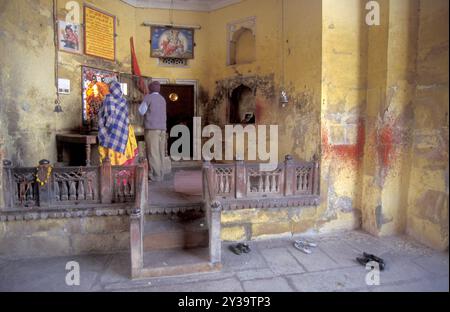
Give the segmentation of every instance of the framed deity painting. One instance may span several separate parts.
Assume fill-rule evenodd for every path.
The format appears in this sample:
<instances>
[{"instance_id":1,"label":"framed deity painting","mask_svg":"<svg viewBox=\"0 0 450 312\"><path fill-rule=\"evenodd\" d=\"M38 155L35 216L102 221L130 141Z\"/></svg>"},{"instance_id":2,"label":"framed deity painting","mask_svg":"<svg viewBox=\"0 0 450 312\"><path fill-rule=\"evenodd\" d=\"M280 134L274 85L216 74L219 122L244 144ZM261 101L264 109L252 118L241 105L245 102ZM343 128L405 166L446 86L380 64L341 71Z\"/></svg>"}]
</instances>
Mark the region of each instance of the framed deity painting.
<instances>
[{"instance_id":1,"label":"framed deity painting","mask_svg":"<svg viewBox=\"0 0 450 312\"><path fill-rule=\"evenodd\" d=\"M67 23L64 21L58 21L58 46L60 51L69 52L71 53L82 54L82 48L81 39L82 37L81 33L82 29L80 25L72 23Z\"/></svg>"},{"instance_id":2,"label":"framed deity painting","mask_svg":"<svg viewBox=\"0 0 450 312\"><path fill-rule=\"evenodd\" d=\"M82 114L82 121L83 127L95 132L98 128L98 113L105 97L109 92L109 84L112 80L119 81L119 74L115 72L90 67L82 66Z\"/></svg>"},{"instance_id":3,"label":"framed deity painting","mask_svg":"<svg viewBox=\"0 0 450 312\"><path fill-rule=\"evenodd\" d=\"M153 26L151 29L151 57L160 58L167 58L190 59L194 59L194 29L186 28L181 28L161 26Z\"/></svg>"}]
</instances>

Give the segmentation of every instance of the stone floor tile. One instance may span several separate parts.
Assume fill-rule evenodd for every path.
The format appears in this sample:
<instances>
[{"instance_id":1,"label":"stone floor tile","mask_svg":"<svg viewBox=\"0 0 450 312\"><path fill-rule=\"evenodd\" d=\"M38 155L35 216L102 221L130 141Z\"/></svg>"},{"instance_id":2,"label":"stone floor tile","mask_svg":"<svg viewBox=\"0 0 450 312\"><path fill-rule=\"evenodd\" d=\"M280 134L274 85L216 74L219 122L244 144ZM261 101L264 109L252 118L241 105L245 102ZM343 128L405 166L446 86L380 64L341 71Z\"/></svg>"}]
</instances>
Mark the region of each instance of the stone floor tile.
<instances>
[{"instance_id":1,"label":"stone floor tile","mask_svg":"<svg viewBox=\"0 0 450 312\"><path fill-rule=\"evenodd\" d=\"M357 265L356 258L361 255L361 252L355 248L352 247L342 240L334 240L330 241L324 241L319 244L319 248L335 262L341 266L350 266Z\"/></svg>"},{"instance_id":2,"label":"stone floor tile","mask_svg":"<svg viewBox=\"0 0 450 312\"><path fill-rule=\"evenodd\" d=\"M415 281L411 281L398 284L390 284L377 286L368 288L368 291L377 292L449 292L449 277L447 276L445 277L422 279Z\"/></svg>"},{"instance_id":3,"label":"stone floor tile","mask_svg":"<svg viewBox=\"0 0 450 312\"><path fill-rule=\"evenodd\" d=\"M428 272L433 273L437 275L444 275L449 276L449 252L437 252L427 256L420 256L412 261L417 264L422 268Z\"/></svg>"},{"instance_id":4,"label":"stone floor tile","mask_svg":"<svg viewBox=\"0 0 450 312\"><path fill-rule=\"evenodd\" d=\"M355 267L347 268L299 274L285 277L290 280L294 286L296 291L307 292L305 291L318 292L349 291L353 289L364 288L367 286L365 280L366 272L363 268Z\"/></svg>"},{"instance_id":5,"label":"stone floor tile","mask_svg":"<svg viewBox=\"0 0 450 312\"><path fill-rule=\"evenodd\" d=\"M308 272L326 270L335 268L342 267L342 265L338 264L320 249L320 247L316 248L311 248L312 252L311 254L306 254L292 247L290 250L290 252L302 265Z\"/></svg>"},{"instance_id":6,"label":"stone floor tile","mask_svg":"<svg viewBox=\"0 0 450 312\"><path fill-rule=\"evenodd\" d=\"M208 281L200 283L195 283L177 284L167 285L159 287L153 287L139 288L126 290L126 291L139 292L203 292L243 292L242 286L239 281L235 278L229 278L213 281Z\"/></svg>"},{"instance_id":7,"label":"stone floor tile","mask_svg":"<svg viewBox=\"0 0 450 312\"><path fill-rule=\"evenodd\" d=\"M236 272L236 276L242 281L257 279L271 278L277 276L271 269L267 268L262 268L264 269L256 269L241 271Z\"/></svg>"},{"instance_id":8,"label":"stone floor tile","mask_svg":"<svg viewBox=\"0 0 450 312\"><path fill-rule=\"evenodd\" d=\"M262 249L261 252L265 259L270 269L276 274L292 274L301 273L305 271L304 269L297 261L288 250L287 248L274 248L272 249Z\"/></svg>"},{"instance_id":9,"label":"stone floor tile","mask_svg":"<svg viewBox=\"0 0 450 312\"><path fill-rule=\"evenodd\" d=\"M292 292L293 290L289 285L286 279L282 277L274 277L276 278L261 279L255 280L251 280L243 282L243 287L246 292Z\"/></svg>"}]
</instances>

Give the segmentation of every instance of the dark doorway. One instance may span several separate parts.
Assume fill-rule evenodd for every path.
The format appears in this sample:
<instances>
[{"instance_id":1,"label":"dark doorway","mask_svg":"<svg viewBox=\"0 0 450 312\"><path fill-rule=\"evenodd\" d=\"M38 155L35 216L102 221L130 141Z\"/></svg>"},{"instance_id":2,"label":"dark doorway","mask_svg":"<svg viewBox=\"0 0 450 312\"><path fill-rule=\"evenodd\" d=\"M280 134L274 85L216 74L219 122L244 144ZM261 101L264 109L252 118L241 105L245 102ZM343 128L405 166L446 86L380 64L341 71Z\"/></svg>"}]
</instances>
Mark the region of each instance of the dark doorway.
<instances>
[{"instance_id":1,"label":"dark doorway","mask_svg":"<svg viewBox=\"0 0 450 312\"><path fill-rule=\"evenodd\" d=\"M255 124L255 119L256 101L252 90L248 86L240 85L232 91L230 102L230 109L229 113L230 118L229 122L232 124Z\"/></svg>"},{"instance_id":2,"label":"dark doorway","mask_svg":"<svg viewBox=\"0 0 450 312\"><path fill-rule=\"evenodd\" d=\"M176 125L184 124L189 128L191 136L190 154L191 158L193 154L193 119L195 111L195 93L193 85L176 85L169 84L165 85L161 85L161 94L165 99L167 103L167 131L170 136L170 130ZM168 137L168 152L170 155L170 148L173 142L177 140L177 138L172 138Z\"/></svg>"}]
</instances>

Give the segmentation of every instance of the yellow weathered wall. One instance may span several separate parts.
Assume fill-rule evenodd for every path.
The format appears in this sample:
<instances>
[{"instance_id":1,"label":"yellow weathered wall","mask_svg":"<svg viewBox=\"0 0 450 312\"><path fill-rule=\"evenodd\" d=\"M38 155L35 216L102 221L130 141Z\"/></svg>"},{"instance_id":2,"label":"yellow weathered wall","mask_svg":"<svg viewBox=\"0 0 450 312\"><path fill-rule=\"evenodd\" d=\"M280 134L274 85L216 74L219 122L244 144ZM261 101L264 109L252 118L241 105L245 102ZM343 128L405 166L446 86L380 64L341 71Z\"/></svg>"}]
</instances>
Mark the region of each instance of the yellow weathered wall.
<instances>
[{"instance_id":1,"label":"yellow weathered wall","mask_svg":"<svg viewBox=\"0 0 450 312\"><path fill-rule=\"evenodd\" d=\"M249 30L242 33L236 40L236 49L235 56L237 64L249 63L254 61L256 52L255 45L255 35Z\"/></svg>"},{"instance_id":2,"label":"yellow weathered wall","mask_svg":"<svg viewBox=\"0 0 450 312\"><path fill-rule=\"evenodd\" d=\"M374 234L377 233L378 226L381 226L381 222L377 222L376 213L382 216L380 209L377 210L382 187L380 179L381 170L377 167L378 155L376 151L376 147L379 141L377 137L377 123L379 119L379 115L383 112L385 106L388 64L387 60L388 54L389 10L389 0L379 1L381 10L380 15L380 26L368 27L368 44L367 67L367 89L365 117L365 143L363 163L361 184L362 194L361 206L362 212L362 225L364 229ZM379 216L378 220L382 220Z\"/></svg>"},{"instance_id":3,"label":"yellow weathered wall","mask_svg":"<svg viewBox=\"0 0 450 312\"><path fill-rule=\"evenodd\" d=\"M117 62L110 62L91 57L59 52L59 77L71 79L72 93L61 97L64 114L53 114L55 96L52 1L48 0L0 1L0 124L0 153L18 165L34 165L43 157L55 162L56 153L54 136L56 132L79 129L81 119L81 64L124 72L131 71L129 39L133 35L138 59L143 75L159 78L199 80L199 114L211 123L225 124L229 88L252 76L259 84L256 93L256 111L258 124L279 124L279 157L290 154L299 159L310 160L315 153L321 160L321 205L317 208L292 208L279 211L252 210L223 213L223 238L227 240L264 237L271 234L298 233L314 230L321 232L361 227L375 235L387 235L406 232L428 245L442 249L448 247L448 62L448 0L379 0L381 11L381 25L368 27L365 23L365 0L284 0L285 35L282 39L282 0L247 0L209 13L203 12L175 11L172 16L175 23L201 25L195 34L195 57L186 68L161 67L150 55L150 28L141 26L142 22L169 23L169 10L136 9L120 1L92 0L85 2L117 16ZM251 16L256 17L256 58L252 63L227 66L227 24ZM277 96L282 86L283 68L286 88L290 97L289 105L282 109ZM58 16L63 17L66 0L58 0Z\"/></svg>"},{"instance_id":4,"label":"yellow weathered wall","mask_svg":"<svg viewBox=\"0 0 450 312\"><path fill-rule=\"evenodd\" d=\"M71 95L60 95L63 113L57 115L57 120L56 129L59 131L67 131L80 129L81 125L81 111L82 107L81 103L81 66L84 65L102 69L111 70L119 72L131 72L131 62L129 38L135 35L135 19L134 8L120 1L93 0L84 3L109 13L116 16L116 62L113 62L94 57L63 52L59 51L59 77L71 80ZM64 7L68 1L64 0L58 0L58 19L65 19L67 12ZM48 154L52 161L56 158L54 149L49 149ZM83 1L76 1L80 4L81 12L81 21L83 24ZM50 141L54 141L54 136L50 136ZM51 71L51 68L46 69Z\"/></svg>"},{"instance_id":5,"label":"yellow weathered wall","mask_svg":"<svg viewBox=\"0 0 450 312\"><path fill-rule=\"evenodd\" d=\"M321 18L322 1L294 0L285 0L285 33L285 44L284 48L285 58L285 82L291 101L285 109L280 106L278 97L282 82L281 77L283 67L281 53L283 53L282 35L282 0L248 0L210 13L209 43L210 95L213 99L207 111L214 116L211 120L223 125L226 121L227 96L219 92L216 84L225 80L238 80L242 77L255 76L263 86L256 91L256 118L258 124L279 124L279 157L281 161L286 154L291 154L297 158L309 160L319 151L319 140L321 73L321 33L322 29ZM256 17L256 60L247 64L227 65L227 24L252 16Z\"/></svg>"},{"instance_id":6,"label":"yellow weathered wall","mask_svg":"<svg viewBox=\"0 0 450 312\"><path fill-rule=\"evenodd\" d=\"M11 158L19 165L34 163L40 159L48 158L55 154L55 141L50 139L55 132L57 125L57 118L53 112L55 97L54 69L53 62L54 55L53 38L52 6L50 0L36 1L0 1L0 53L1 127L5 143L5 157Z\"/></svg>"},{"instance_id":7,"label":"yellow weathered wall","mask_svg":"<svg viewBox=\"0 0 450 312\"><path fill-rule=\"evenodd\" d=\"M202 12L178 11L173 11L173 20L175 24L194 25L200 25L201 29L195 29L194 40L196 45L194 48L194 59L188 61L188 68L183 68L158 66L158 59L150 57L150 27L141 26L143 22L147 22L169 24L170 20L170 14L169 10L144 9L135 9L134 21L135 27L135 44L137 56L142 74L146 76L158 78L168 78L173 84L178 79L198 80L200 89L204 91L208 90L210 81L208 74L209 68L207 65L209 49L209 13Z\"/></svg>"},{"instance_id":8,"label":"yellow weathered wall","mask_svg":"<svg viewBox=\"0 0 450 312\"><path fill-rule=\"evenodd\" d=\"M410 175L406 230L409 235L430 246L440 249L448 249L449 239L449 209L448 205L449 193L449 166L448 157L449 135L448 128L449 78L448 74L449 46L449 35L448 31L449 15L449 2L444 0L421 0L420 4L419 25L417 47L417 67L415 97L413 101L414 113L414 119L412 125L411 171Z\"/></svg>"},{"instance_id":9,"label":"yellow weathered wall","mask_svg":"<svg viewBox=\"0 0 450 312\"><path fill-rule=\"evenodd\" d=\"M374 235L389 235L404 232L406 223L406 207L410 166L410 159L409 152L411 143L410 136L411 123L413 116L412 101L414 97L418 16L418 7L419 1L407 0L383 2L383 25L378 29L374 27L369 27L369 33L379 45L373 49L378 53L373 53L369 48L369 68L377 68L375 73L370 72L368 76L369 81L368 96L368 115L366 133L367 142L364 161L365 169L364 176L363 227Z\"/></svg>"},{"instance_id":10,"label":"yellow weathered wall","mask_svg":"<svg viewBox=\"0 0 450 312\"><path fill-rule=\"evenodd\" d=\"M309 160L316 154L320 154L320 120L322 53L322 1L298 0L284 0L284 50L281 36L283 27L281 19L283 13L281 0L246 0L241 3L210 13L210 55L209 62L211 82L210 87L210 95L218 101L212 101L208 110L216 117L216 122L224 125L228 101L216 85L228 87L231 83L222 81L238 81L243 77L254 76L264 87L256 91L256 119L258 124L272 124L279 125L279 161L283 161L285 155L290 154L298 159ZM227 212L222 214L223 229L222 236L224 240L254 239L273 234L296 233L318 230L323 226L317 208L308 208L273 211L261 211L257 210ZM227 66L226 42L227 24L252 16L256 17L256 59L253 63ZM286 108L281 108L278 97L282 82L283 65L281 53L285 54L284 72L285 76L285 87L289 92L290 101Z\"/></svg>"},{"instance_id":11,"label":"yellow weathered wall","mask_svg":"<svg viewBox=\"0 0 450 312\"><path fill-rule=\"evenodd\" d=\"M364 18L364 1L356 0L344 0L340 1L324 0L322 4L323 11L322 20L323 27L322 40L322 71L321 116L321 195L320 220L327 223L322 230L326 231L344 228L348 229L360 227L360 173L364 142L364 117L366 90L367 31Z\"/></svg>"},{"instance_id":12,"label":"yellow weathered wall","mask_svg":"<svg viewBox=\"0 0 450 312\"><path fill-rule=\"evenodd\" d=\"M189 11L178 11L173 14L174 23L199 25L203 27L195 32L195 60L190 60L187 68L162 67L157 65L157 59L150 57L150 28L141 25L143 21L169 23L169 10L137 9L121 1L94 0L88 1L79 1L81 9L81 22L83 17L82 11L83 3L87 4L116 16L116 61L112 62L93 57L62 52L58 52L59 77L71 79L71 94L59 96L64 113L58 114L53 112L56 93L54 78L53 1L16 0L18 1L1 1L0 13L2 18L0 44L0 64L2 69L0 84L2 95L1 117L2 129L1 137L5 137L5 157L13 160L16 165L35 166L40 159L48 159L52 162L56 161L55 133L76 130L81 126L81 65L127 73L131 72L130 36L133 36L139 64L143 75L160 78L168 78L173 84L175 79L199 80L199 91L208 89L209 81L205 64L207 59L207 26L209 14ZM65 6L68 0L58 0L58 19L64 19L66 14Z\"/></svg>"}]
</instances>

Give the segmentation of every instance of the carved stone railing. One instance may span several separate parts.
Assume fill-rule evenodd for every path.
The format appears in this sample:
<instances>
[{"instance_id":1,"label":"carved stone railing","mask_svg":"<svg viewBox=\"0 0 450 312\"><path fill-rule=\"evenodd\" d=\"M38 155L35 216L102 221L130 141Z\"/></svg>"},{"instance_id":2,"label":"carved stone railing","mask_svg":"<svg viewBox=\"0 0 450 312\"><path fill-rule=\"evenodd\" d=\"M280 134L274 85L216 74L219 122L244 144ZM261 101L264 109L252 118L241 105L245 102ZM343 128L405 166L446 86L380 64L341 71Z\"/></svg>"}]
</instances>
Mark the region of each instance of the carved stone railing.
<instances>
[{"instance_id":1,"label":"carved stone railing","mask_svg":"<svg viewBox=\"0 0 450 312\"><path fill-rule=\"evenodd\" d=\"M137 168L145 166L143 162L136 166L111 166L110 160L105 160L101 166L71 167L51 167L48 161L42 160L37 167L14 167L10 161L6 160L3 163L3 192L5 205L4 210L9 211L17 211L44 208L50 208L85 207L94 205L98 206L122 203L134 203L137 191L136 176Z\"/></svg>"},{"instance_id":2,"label":"carved stone railing","mask_svg":"<svg viewBox=\"0 0 450 312\"><path fill-rule=\"evenodd\" d=\"M95 203L100 202L99 187L99 176L97 167L80 167L76 168L66 167L62 167L58 168L54 168L52 173L51 186L51 195L50 202L54 204L60 204Z\"/></svg>"},{"instance_id":3,"label":"carved stone railing","mask_svg":"<svg viewBox=\"0 0 450 312\"><path fill-rule=\"evenodd\" d=\"M208 161L204 161L202 171L203 198L209 232L209 245L210 265L220 265L221 259L221 240L220 236L221 226L221 214L222 210L253 208L269 208L292 207L316 205L319 203L319 179L320 175L318 159L314 158L312 162L295 162L291 156L286 156L285 161L269 171L265 170L266 166L258 164L247 164L243 161L237 161L233 164L213 164Z\"/></svg>"},{"instance_id":4,"label":"carved stone railing","mask_svg":"<svg viewBox=\"0 0 450 312\"><path fill-rule=\"evenodd\" d=\"M245 173L246 185L246 193L247 197L257 197L280 196L283 194L284 185L283 181L284 177L284 171L282 166L277 168L272 171L261 171L257 165L250 165L246 167Z\"/></svg>"},{"instance_id":5,"label":"carved stone railing","mask_svg":"<svg viewBox=\"0 0 450 312\"><path fill-rule=\"evenodd\" d=\"M136 178L135 174L136 174L134 166L129 166L125 167L112 167L113 187L113 202L130 202L134 201L135 196L136 192Z\"/></svg>"},{"instance_id":6,"label":"carved stone railing","mask_svg":"<svg viewBox=\"0 0 450 312\"><path fill-rule=\"evenodd\" d=\"M230 209L264 207L282 207L288 205L292 206L299 205L317 205L319 202L319 184L320 174L319 163L316 158L309 162L304 162L296 161L290 156L286 156L285 161L277 165L273 170L267 171L263 165L257 164L250 164L243 161L237 161L233 164L213 164L205 161L203 169L208 179L208 184L204 189L209 189L211 201L219 200L225 209ZM207 194L204 191L204 199Z\"/></svg>"}]
</instances>

